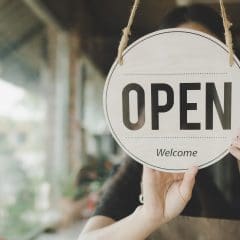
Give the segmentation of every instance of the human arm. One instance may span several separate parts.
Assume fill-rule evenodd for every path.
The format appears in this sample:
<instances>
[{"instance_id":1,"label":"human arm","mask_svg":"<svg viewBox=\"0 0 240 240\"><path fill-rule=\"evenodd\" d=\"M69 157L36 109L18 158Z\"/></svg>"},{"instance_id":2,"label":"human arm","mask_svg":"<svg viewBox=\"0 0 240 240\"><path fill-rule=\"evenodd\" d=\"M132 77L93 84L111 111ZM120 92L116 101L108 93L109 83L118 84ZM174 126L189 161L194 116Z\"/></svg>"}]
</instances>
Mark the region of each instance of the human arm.
<instances>
[{"instance_id":1,"label":"human arm","mask_svg":"<svg viewBox=\"0 0 240 240\"><path fill-rule=\"evenodd\" d=\"M102 239L106 240L111 239L111 240L134 239L138 240L145 239L161 225L169 221L181 213L189 200L190 200L197 170L196 168L189 169L184 175L180 174L172 174L160 172L144 167L143 176L143 189L144 201L143 205L138 207L133 213L119 221L114 221L113 219L101 216L96 216L90 219L79 238L79 240L89 240Z\"/></svg>"}]
</instances>

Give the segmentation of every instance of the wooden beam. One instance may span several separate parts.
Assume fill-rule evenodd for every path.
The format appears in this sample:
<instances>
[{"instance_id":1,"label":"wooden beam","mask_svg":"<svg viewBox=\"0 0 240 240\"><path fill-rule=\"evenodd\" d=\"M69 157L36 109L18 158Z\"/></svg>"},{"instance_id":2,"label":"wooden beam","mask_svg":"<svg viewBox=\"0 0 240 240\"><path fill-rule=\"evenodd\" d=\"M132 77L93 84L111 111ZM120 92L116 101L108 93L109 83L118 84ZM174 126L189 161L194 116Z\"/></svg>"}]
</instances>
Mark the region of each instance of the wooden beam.
<instances>
[{"instance_id":1,"label":"wooden beam","mask_svg":"<svg viewBox=\"0 0 240 240\"><path fill-rule=\"evenodd\" d=\"M79 73L79 58L81 57L80 52L79 36L78 33L73 31L69 35L69 48L70 52L69 57L69 104L68 108L69 112L69 137L68 141L69 157L69 164L71 172L76 175L80 168L81 163L80 160L82 154L81 143L78 141L81 137L81 128L82 128L80 120L77 115L77 97L79 94L78 87L77 89L78 84L77 84L80 78Z\"/></svg>"},{"instance_id":2,"label":"wooden beam","mask_svg":"<svg viewBox=\"0 0 240 240\"><path fill-rule=\"evenodd\" d=\"M23 0L24 3L34 12L37 17L46 24L50 26L54 27L60 30L63 30L63 28L59 21L55 18L46 6L38 0Z\"/></svg>"},{"instance_id":3,"label":"wooden beam","mask_svg":"<svg viewBox=\"0 0 240 240\"><path fill-rule=\"evenodd\" d=\"M30 41L38 34L43 30L43 24L38 24L34 26L25 33L18 39L14 40L12 43L8 43L6 48L1 49L0 52L0 59L2 60L6 58L14 52L15 52L22 48L23 47Z\"/></svg>"}]
</instances>

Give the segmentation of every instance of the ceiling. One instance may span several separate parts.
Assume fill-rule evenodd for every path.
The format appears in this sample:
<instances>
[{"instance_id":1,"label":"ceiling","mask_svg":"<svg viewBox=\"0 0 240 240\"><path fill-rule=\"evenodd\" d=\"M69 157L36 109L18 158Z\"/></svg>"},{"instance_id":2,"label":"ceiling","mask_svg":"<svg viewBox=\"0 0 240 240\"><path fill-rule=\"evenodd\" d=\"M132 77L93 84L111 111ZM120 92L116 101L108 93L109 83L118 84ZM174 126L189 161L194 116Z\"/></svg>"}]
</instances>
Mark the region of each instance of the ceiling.
<instances>
[{"instance_id":1,"label":"ceiling","mask_svg":"<svg viewBox=\"0 0 240 240\"><path fill-rule=\"evenodd\" d=\"M0 40L0 60L1 66L5 63L5 72L10 76L12 72L12 68L8 68L10 61L15 63L16 67L24 69L27 68L29 72L35 73L41 62L44 42L46 21L38 16L29 5L36 3L41 4L48 13L44 15L44 18L51 15L62 28L66 30L78 29L80 39L81 37L82 48L100 70L106 75L116 56L118 44L121 36L121 30L127 23L133 0L68 0L0 0L0 20L2 20L0 26L1 39ZM144 35L157 29L162 18L165 14L177 4L175 0L141 0L133 26L130 42ZM228 14L235 25L240 23L239 19L240 5L239 0L224 0ZM218 0L202 0L201 2L210 3L214 8L219 9L219 5ZM189 0L177 0L178 4L189 2Z\"/></svg>"},{"instance_id":2,"label":"ceiling","mask_svg":"<svg viewBox=\"0 0 240 240\"><path fill-rule=\"evenodd\" d=\"M126 26L131 8L134 0L123 0L119 1L115 0L49 0L22 0L22 2L36 2L40 3L46 8L56 21L60 25L65 29L78 29L80 39L81 37L82 48L100 70L106 75L110 67L116 56L122 28ZM145 34L157 30L163 16L171 9L178 4L185 4L188 2L200 2L196 0L141 0L132 29L132 34L130 40L130 42L135 40ZM239 0L224 0L227 11L233 23L237 26L240 22L239 20L240 4ZM208 3L219 11L219 0L202 0L201 2ZM16 0L7 0L9 1L21 2Z\"/></svg>"},{"instance_id":3,"label":"ceiling","mask_svg":"<svg viewBox=\"0 0 240 240\"><path fill-rule=\"evenodd\" d=\"M90 16L92 21L91 25L92 29L92 39L88 39L85 49L96 64L106 75L117 54L117 49L121 34L121 30L127 23L130 11L134 0L123 0L119 1L107 0L85 0L85 12ZM175 0L141 0L132 29L132 33L130 41L133 41L145 34L157 30L162 19L170 9L176 6ZM232 0L225 1L225 5L229 16L231 20L235 25L239 25L240 1ZM202 2L208 3L217 10L220 11L218 0L203 0ZM187 0L177 0L182 3ZM199 2L198 0L193 2Z\"/></svg>"},{"instance_id":4,"label":"ceiling","mask_svg":"<svg viewBox=\"0 0 240 240\"><path fill-rule=\"evenodd\" d=\"M42 43L43 39L44 25L22 1L12 0L0 0L0 32L1 36L0 41L0 78L13 82L19 85L24 84L28 81L28 85L35 85L34 80L38 79L38 72L42 57Z\"/></svg>"},{"instance_id":5,"label":"ceiling","mask_svg":"<svg viewBox=\"0 0 240 240\"><path fill-rule=\"evenodd\" d=\"M65 28L70 28L74 26L84 24L89 25L89 20L91 23L95 33L100 33L106 35L119 35L119 31L126 25L133 2L133 0L122 0L120 1L114 0L62 0L39 0L50 9L51 13L58 19ZM156 30L163 16L178 3L206 3L219 10L219 0L146 0L141 0L134 24L133 29L136 34L144 34L144 33ZM240 3L239 0L224 0L229 16L237 23L239 18ZM88 22L79 23L78 20L85 20L80 17L87 17Z\"/></svg>"}]
</instances>

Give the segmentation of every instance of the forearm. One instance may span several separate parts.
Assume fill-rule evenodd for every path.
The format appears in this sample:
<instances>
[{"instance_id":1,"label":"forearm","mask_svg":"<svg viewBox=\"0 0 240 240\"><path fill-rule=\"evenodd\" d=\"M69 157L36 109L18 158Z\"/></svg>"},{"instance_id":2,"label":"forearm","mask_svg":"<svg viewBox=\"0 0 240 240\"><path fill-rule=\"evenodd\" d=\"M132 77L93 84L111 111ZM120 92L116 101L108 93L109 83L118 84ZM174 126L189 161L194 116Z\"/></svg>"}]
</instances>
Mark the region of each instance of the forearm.
<instances>
[{"instance_id":1,"label":"forearm","mask_svg":"<svg viewBox=\"0 0 240 240\"><path fill-rule=\"evenodd\" d=\"M81 235L80 234L79 240L123 240L121 239L128 240L143 240L147 238L151 233L155 231L160 224L155 223L145 218L143 213L139 207L134 213L123 219L117 222L103 228L88 232Z\"/></svg>"}]
</instances>

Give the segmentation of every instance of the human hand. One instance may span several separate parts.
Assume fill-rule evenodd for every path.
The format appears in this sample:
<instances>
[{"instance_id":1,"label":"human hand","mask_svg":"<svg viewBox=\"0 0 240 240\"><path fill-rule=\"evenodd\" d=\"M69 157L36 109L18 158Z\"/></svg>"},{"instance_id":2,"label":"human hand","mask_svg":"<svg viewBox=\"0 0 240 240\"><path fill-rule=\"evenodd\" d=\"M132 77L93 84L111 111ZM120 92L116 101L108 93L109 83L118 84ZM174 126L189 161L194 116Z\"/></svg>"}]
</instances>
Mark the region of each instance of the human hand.
<instances>
[{"instance_id":1,"label":"human hand","mask_svg":"<svg viewBox=\"0 0 240 240\"><path fill-rule=\"evenodd\" d=\"M236 158L239 160L240 160L240 134L238 134L232 141L232 142L229 148L229 152Z\"/></svg>"},{"instance_id":2,"label":"human hand","mask_svg":"<svg viewBox=\"0 0 240 240\"><path fill-rule=\"evenodd\" d=\"M180 174L160 172L156 170L151 169L147 167L144 167L143 172L143 195L144 201L143 205L141 209L143 213L143 217L155 224L156 229L160 225L169 221L180 214L192 196L192 192L195 181L195 177L198 171L197 167L193 167L188 170L185 174Z\"/></svg>"}]
</instances>

